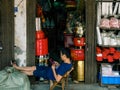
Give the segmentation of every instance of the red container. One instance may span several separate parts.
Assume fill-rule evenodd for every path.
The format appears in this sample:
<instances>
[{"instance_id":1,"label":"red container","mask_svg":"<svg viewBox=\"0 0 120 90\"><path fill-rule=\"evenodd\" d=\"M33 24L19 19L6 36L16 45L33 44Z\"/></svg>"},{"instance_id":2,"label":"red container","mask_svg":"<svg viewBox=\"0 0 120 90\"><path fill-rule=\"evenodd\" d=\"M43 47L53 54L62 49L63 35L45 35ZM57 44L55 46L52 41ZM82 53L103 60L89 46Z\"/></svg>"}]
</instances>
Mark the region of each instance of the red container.
<instances>
[{"instance_id":1,"label":"red container","mask_svg":"<svg viewBox=\"0 0 120 90\"><path fill-rule=\"evenodd\" d=\"M84 49L71 49L71 56L72 60L84 60L85 58Z\"/></svg>"},{"instance_id":2,"label":"red container","mask_svg":"<svg viewBox=\"0 0 120 90\"><path fill-rule=\"evenodd\" d=\"M36 40L36 56L44 55L48 54L48 40L49 39L46 38L42 39Z\"/></svg>"},{"instance_id":3,"label":"red container","mask_svg":"<svg viewBox=\"0 0 120 90\"><path fill-rule=\"evenodd\" d=\"M85 46L85 38L83 37L75 37L73 41L75 46Z\"/></svg>"},{"instance_id":4,"label":"red container","mask_svg":"<svg viewBox=\"0 0 120 90\"><path fill-rule=\"evenodd\" d=\"M41 29L40 31L36 31L36 39L41 39L45 38L45 35L43 31Z\"/></svg>"}]
</instances>

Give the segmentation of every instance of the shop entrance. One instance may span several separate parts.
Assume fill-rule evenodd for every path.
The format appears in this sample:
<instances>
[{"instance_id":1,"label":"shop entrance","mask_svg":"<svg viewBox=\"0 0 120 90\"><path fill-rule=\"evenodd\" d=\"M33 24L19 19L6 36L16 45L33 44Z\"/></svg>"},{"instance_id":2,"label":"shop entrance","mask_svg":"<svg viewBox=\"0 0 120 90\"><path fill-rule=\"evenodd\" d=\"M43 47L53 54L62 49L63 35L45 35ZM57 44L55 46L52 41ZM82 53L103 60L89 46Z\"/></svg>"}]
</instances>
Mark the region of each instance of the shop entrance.
<instances>
[{"instance_id":1,"label":"shop entrance","mask_svg":"<svg viewBox=\"0 0 120 90\"><path fill-rule=\"evenodd\" d=\"M49 52L49 58L57 59L58 61L59 57L59 49L63 47L69 48L69 49L71 53L71 58L73 62L75 70L74 69L72 77L75 82L75 83L79 83L79 81L83 81L84 82L85 78L84 80L85 72L84 74L85 51L85 32L86 34L85 27L86 26L85 23L86 23L85 18L85 1L83 0L62 0L64 1L58 0L37 0L36 7L36 31L37 35L36 44L36 55L37 63L40 63L40 65L43 65L42 61L45 61L44 58L46 59L46 58ZM46 46L44 47L47 47L42 51L46 51L45 53L39 52L43 50L38 47L40 44ZM44 38L40 39L38 34L42 35L43 31L45 35ZM47 41L42 43L39 41L45 41L45 38L48 39L48 48L46 45L46 43ZM46 48L48 49L48 51L47 53ZM41 48L43 47L42 45ZM44 64L46 64L45 62Z\"/></svg>"},{"instance_id":2,"label":"shop entrance","mask_svg":"<svg viewBox=\"0 0 120 90\"><path fill-rule=\"evenodd\" d=\"M95 19L96 21L95 12L95 1L93 0L89 0L89 2L85 2L85 11L86 15L84 16L85 18L86 23L85 23L86 28L85 33L86 42L85 47L85 83L95 83L96 81L96 76L97 78L96 73L97 69L95 57L96 56L95 51L96 36L95 33ZM36 1L34 0L29 0L31 1L27 1L27 63L28 67L30 65L34 65L35 63L35 34L36 24L35 26L36 10ZM59 46L65 45L64 44L64 40L62 39L61 38L62 42L63 43L61 43L56 40L58 40L57 38L59 34L57 30L51 30L53 29L48 30L46 29L47 31L45 33L48 39L50 39L47 41L51 40L48 45L49 51L53 50L58 47ZM77 1L81 1L83 0L79 0ZM58 16L53 17L55 18ZM55 25L53 24L52 24L53 26ZM62 28L64 27L59 27ZM48 38L50 37L51 39ZM54 14L53 12L52 14ZM64 26L66 26L65 24ZM63 29L62 31L64 31ZM61 32L60 30L59 32ZM61 44L63 45L60 45ZM58 49L55 49L56 50Z\"/></svg>"}]
</instances>

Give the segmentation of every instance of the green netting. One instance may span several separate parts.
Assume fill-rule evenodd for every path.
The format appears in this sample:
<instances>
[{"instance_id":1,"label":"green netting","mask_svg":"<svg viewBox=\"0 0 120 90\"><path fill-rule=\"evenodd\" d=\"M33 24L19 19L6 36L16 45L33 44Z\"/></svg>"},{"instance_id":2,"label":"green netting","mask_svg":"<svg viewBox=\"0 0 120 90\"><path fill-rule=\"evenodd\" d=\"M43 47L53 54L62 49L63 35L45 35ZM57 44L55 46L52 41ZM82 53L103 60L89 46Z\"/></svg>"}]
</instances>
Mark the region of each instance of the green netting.
<instances>
[{"instance_id":1,"label":"green netting","mask_svg":"<svg viewBox=\"0 0 120 90\"><path fill-rule=\"evenodd\" d=\"M0 71L0 90L30 90L30 86L29 77L28 79L27 75L24 74L17 70L12 67L6 67L6 68Z\"/></svg>"}]
</instances>

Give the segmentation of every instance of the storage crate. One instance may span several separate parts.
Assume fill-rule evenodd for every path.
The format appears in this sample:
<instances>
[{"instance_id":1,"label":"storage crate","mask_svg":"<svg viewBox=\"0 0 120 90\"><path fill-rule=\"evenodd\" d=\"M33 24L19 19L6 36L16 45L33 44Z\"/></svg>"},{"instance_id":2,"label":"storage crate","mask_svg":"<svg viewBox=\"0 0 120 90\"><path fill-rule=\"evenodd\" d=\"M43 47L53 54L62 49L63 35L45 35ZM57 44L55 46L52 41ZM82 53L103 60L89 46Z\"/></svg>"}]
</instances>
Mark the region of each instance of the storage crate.
<instances>
[{"instance_id":1,"label":"storage crate","mask_svg":"<svg viewBox=\"0 0 120 90\"><path fill-rule=\"evenodd\" d=\"M114 85L120 85L120 76L102 76L101 79L101 84L105 84Z\"/></svg>"}]
</instances>

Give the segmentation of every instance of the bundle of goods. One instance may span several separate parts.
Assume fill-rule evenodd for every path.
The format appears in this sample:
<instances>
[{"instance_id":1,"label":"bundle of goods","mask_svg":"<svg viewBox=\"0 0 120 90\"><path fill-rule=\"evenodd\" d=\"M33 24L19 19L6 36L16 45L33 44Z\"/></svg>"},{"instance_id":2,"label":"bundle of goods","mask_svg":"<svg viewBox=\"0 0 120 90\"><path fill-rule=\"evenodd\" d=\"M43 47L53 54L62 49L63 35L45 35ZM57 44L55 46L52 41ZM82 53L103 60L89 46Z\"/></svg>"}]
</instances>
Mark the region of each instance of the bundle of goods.
<instances>
[{"instance_id":1,"label":"bundle of goods","mask_svg":"<svg viewBox=\"0 0 120 90\"><path fill-rule=\"evenodd\" d=\"M120 45L120 31L117 31L117 34L115 30L107 32L106 30L101 30L100 32L100 30L97 26L97 43L100 45L108 45L113 46Z\"/></svg>"},{"instance_id":2,"label":"bundle of goods","mask_svg":"<svg viewBox=\"0 0 120 90\"><path fill-rule=\"evenodd\" d=\"M109 19L107 18L102 18L100 22L100 28L110 28L109 21Z\"/></svg>"},{"instance_id":3,"label":"bundle of goods","mask_svg":"<svg viewBox=\"0 0 120 90\"><path fill-rule=\"evenodd\" d=\"M13 67L6 67L6 68L0 71L0 90L31 90L30 87L30 83L29 79L26 74L23 73L17 70Z\"/></svg>"},{"instance_id":4,"label":"bundle of goods","mask_svg":"<svg viewBox=\"0 0 120 90\"><path fill-rule=\"evenodd\" d=\"M118 21L119 20L115 17L111 17L110 20L109 25L110 23L110 28L119 28L120 27Z\"/></svg>"},{"instance_id":5,"label":"bundle of goods","mask_svg":"<svg viewBox=\"0 0 120 90\"><path fill-rule=\"evenodd\" d=\"M97 61L102 61L107 60L108 62L112 62L116 61L120 59L120 51L119 51L112 47L108 48L103 48L97 47L96 50L96 54L97 52L96 57Z\"/></svg>"},{"instance_id":6,"label":"bundle of goods","mask_svg":"<svg viewBox=\"0 0 120 90\"><path fill-rule=\"evenodd\" d=\"M119 29L120 27L120 23L119 25L120 20L116 17L114 16L112 16L108 18L106 17L102 18L100 21L100 28L111 29Z\"/></svg>"}]
</instances>

